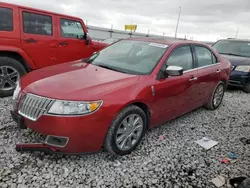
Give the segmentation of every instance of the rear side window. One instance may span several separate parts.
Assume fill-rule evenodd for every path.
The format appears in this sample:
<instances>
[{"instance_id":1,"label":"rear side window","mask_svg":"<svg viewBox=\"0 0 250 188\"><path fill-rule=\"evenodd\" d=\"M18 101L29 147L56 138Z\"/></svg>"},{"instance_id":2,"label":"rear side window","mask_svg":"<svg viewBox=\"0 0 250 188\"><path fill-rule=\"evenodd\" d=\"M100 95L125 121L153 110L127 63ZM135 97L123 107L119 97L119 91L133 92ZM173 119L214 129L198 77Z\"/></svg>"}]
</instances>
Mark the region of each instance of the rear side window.
<instances>
[{"instance_id":1,"label":"rear side window","mask_svg":"<svg viewBox=\"0 0 250 188\"><path fill-rule=\"evenodd\" d=\"M66 38L70 38L81 39L84 35L84 31L80 22L72 20L64 19L60 19L61 32L61 36Z\"/></svg>"},{"instance_id":2,"label":"rear side window","mask_svg":"<svg viewBox=\"0 0 250 188\"><path fill-rule=\"evenodd\" d=\"M13 31L13 13L12 9L6 8L4 8L0 7L0 31Z\"/></svg>"},{"instance_id":3,"label":"rear side window","mask_svg":"<svg viewBox=\"0 0 250 188\"><path fill-rule=\"evenodd\" d=\"M211 55L212 53L212 57L213 63L218 63L218 61L216 57L212 52Z\"/></svg>"},{"instance_id":4,"label":"rear side window","mask_svg":"<svg viewBox=\"0 0 250 188\"><path fill-rule=\"evenodd\" d=\"M197 60L197 67L202 67L210 65L212 65L212 64L217 62L217 59L216 58L210 50L204 47L200 46L194 46L196 54Z\"/></svg>"},{"instance_id":5,"label":"rear side window","mask_svg":"<svg viewBox=\"0 0 250 188\"><path fill-rule=\"evenodd\" d=\"M178 66L182 67L184 71L188 70L193 69L193 59L191 50L190 46L184 46L180 47L177 47L171 54L166 63L167 63L168 66L172 65L173 66Z\"/></svg>"},{"instance_id":6,"label":"rear side window","mask_svg":"<svg viewBox=\"0 0 250 188\"><path fill-rule=\"evenodd\" d=\"M52 28L52 17L46 15L36 14L28 12L23 12L23 27L24 33L32 34L43 35L51 36L53 35Z\"/></svg>"}]
</instances>

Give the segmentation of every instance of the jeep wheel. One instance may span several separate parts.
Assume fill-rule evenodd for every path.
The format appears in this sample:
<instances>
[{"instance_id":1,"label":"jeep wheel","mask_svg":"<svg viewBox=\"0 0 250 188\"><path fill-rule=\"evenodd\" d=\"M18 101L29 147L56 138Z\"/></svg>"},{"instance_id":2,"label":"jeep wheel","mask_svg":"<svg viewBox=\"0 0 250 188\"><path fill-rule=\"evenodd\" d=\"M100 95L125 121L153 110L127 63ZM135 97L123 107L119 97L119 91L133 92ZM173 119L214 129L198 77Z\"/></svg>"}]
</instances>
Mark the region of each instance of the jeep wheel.
<instances>
[{"instance_id":1,"label":"jeep wheel","mask_svg":"<svg viewBox=\"0 0 250 188\"><path fill-rule=\"evenodd\" d=\"M12 58L6 57L0 57L0 97L2 97L11 96L13 93L16 87L16 85L20 79L22 75L24 75L26 72L25 68L23 67L21 63L16 60Z\"/></svg>"}]
</instances>

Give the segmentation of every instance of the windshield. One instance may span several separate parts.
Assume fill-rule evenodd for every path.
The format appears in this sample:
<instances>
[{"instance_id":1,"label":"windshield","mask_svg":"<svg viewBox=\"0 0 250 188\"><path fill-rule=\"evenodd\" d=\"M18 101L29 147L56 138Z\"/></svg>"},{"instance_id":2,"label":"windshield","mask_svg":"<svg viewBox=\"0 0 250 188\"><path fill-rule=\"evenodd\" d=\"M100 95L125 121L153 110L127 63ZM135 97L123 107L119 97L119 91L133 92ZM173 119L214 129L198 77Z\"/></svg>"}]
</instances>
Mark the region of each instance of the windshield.
<instances>
[{"instance_id":1,"label":"windshield","mask_svg":"<svg viewBox=\"0 0 250 188\"><path fill-rule=\"evenodd\" d=\"M222 40L220 41L219 41L213 45L213 48L219 52L219 53L224 54L240 56L246 57L250 57L250 42L242 41L236 41Z\"/></svg>"},{"instance_id":2,"label":"windshield","mask_svg":"<svg viewBox=\"0 0 250 188\"><path fill-rule=\"evenodd\" d=\"M151 73L154 68L165 52L168 46L163 44L147 42L139 41L127 40L123 40L109 46L97 53L90 57L89 62L94 65L99 66L117 71L122 72L129 74L136 74L143 75Z\"/></svg>"}]
</instances>

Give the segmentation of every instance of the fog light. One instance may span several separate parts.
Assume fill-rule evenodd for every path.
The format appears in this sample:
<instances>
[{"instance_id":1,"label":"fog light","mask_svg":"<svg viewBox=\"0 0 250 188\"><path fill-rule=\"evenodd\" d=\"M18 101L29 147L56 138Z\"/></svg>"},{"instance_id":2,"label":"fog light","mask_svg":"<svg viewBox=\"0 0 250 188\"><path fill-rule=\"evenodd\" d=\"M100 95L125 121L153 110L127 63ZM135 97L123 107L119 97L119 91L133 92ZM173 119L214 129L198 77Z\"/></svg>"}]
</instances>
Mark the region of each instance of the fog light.
<instances>
[{"instance_id":1,"label":"fog light","mask_svg":"<svg viewBox=\"0 0 250 188\"><path fill-rule=\"evenodd\" d=\"M67 137L63 137L53 136L48 135L45 140L45 144L58 147L65 147L67 144L69 139Z\"/></svg>"}]
</instances>

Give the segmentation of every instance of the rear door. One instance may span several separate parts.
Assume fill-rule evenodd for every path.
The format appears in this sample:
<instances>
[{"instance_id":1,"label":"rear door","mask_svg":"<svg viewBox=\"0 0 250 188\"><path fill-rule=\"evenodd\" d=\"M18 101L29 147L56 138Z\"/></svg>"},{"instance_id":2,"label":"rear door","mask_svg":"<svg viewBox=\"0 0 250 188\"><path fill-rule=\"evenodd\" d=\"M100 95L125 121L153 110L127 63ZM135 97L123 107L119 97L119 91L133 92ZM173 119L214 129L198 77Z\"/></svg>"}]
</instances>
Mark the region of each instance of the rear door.
<instances>
[{"instance_id":1,"label":"rear door","mask_svg":"<svg viewBox=\"0 0 250 188\"><path fill-rule=\"evenodd\" d=\"M221 78L221 65L218 61L216 57L211 50L206 47L207 46L199 45L193 45L196 59L195 64L195 66L198 71L198 81L197 79L199 90L199 96L196 97L197 101L203 102L207 100L211 95L214 89L220 80Z\"/></svg>"},{"instance_id":2,"label":"rear door","mask_svg":"<svg viewBox=\"0 0 250 188\"><path fill-rule=\"evenodd\" d=\"M157 123L162 123L170 119L174 118L183 114L195 108L195 104L192 103L196 97L197 93L197 83L198 71L194 69L194 62L192 53L191 48L188 44L183 46L176 47L170 55L162 69L163 70L168 66L172 65L179 66L183 67L184 71L183 75L179 76L175 76L157 80L155 86L155 96L154 109L156 109L156 114L159 114L158 118L159 122Z\"/></svg>"},{"instance_id":3,"label":"rear door","mask_svg":"<svg viewBox=\"0 0 250 188\"><path fill-rule=\"evenodd\" d=\"M87 31L83 23L79 18L79 20L70 18L62 17L58 16L57 19L58 19L59 27L59 34L58 32L59 38L59 49L58 51L60 55L58 58L59 58L59 63L62 63L80 59L82 58L86 58L92 55L94 51L90 44L86 44L86 40L84 39L83 38Z\"/></svg>"},{"instance_id":4,"label":"rear door","mask_svg":"<svg viewBox=\"0 0 250 188\"><path fill-rule=\"evenodd\" d=\"M35 64L36 68L40 68L56 64L58 59L56 58L57 54L58 43L55 30L56 30L55 26L55 22L56 22L55 18L52 14L44 13L23 9L19 9L21 28L21 44L23 49L30 58Z\"/></svg>"}]
</instances>

